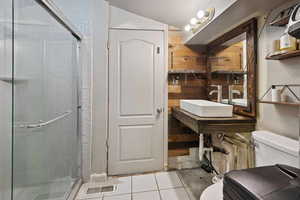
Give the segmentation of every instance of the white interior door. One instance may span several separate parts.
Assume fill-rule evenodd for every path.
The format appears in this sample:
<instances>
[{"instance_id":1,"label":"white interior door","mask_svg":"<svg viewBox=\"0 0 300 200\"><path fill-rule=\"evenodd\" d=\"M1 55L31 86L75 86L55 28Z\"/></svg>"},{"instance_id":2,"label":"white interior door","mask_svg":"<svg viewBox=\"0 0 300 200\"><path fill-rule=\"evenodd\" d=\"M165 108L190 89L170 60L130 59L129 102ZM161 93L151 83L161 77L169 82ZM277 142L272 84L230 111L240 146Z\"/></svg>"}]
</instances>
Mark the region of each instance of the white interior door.
<instances>
[{"instance_id":1,"label":"white interior door","mask_svg":"<svg viewBox=\"0 0 300 200\"><path fill-rule=\"evenodd\" d=\"M109 93L109 149L108 174L113 175L138 173L163 169L163 93L164 65L163 32L158 31L120 30L110 30L110 40Z\"/></svg>"}]
</instances>

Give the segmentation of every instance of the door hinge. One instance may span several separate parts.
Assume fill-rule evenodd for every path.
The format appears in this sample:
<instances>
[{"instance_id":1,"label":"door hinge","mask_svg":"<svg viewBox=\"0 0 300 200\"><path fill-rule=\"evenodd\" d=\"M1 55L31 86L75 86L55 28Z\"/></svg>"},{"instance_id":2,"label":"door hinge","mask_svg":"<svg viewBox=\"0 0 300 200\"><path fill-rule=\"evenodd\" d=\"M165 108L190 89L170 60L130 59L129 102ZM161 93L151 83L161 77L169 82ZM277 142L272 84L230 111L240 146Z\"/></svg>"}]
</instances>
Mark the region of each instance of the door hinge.
<instances>
[{"instance_id":1,"label":"door hinge","mask_svg":"<svg viewBox=\"0 0 300 200\"><path fill-rule=\"evenodd\" d=\"M157 47L157 54L160 54L160 47Z\"/></svg>"}]
</instances>

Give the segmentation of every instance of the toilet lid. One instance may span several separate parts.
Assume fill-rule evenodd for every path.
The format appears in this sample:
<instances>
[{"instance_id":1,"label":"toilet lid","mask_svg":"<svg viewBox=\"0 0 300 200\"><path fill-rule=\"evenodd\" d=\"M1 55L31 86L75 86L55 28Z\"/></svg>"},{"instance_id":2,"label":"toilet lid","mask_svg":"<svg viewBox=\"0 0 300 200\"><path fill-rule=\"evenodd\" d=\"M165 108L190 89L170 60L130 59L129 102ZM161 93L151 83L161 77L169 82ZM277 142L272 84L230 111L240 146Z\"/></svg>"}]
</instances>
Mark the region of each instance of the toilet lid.
<instances>
[{"instance_id":1,"label":"toilet lid","mask_svg":"<svg viewBox=\"0 0 300 200\"><path fill-rule=\"evenodd\" d=\"M210 186L205 190L204 191L201 196L200 199L201 200L223 200L223 181L220 181Z\"/></svg>"}]
</instances>

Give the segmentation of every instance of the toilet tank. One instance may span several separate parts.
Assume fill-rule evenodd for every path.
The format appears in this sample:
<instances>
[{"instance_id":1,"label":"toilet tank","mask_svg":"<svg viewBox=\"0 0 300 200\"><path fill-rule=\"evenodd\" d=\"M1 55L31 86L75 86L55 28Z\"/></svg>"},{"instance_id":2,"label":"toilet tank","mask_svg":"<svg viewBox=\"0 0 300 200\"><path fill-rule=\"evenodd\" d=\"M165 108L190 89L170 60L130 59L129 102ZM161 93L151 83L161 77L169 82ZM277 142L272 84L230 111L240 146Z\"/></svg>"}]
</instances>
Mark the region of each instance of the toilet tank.
<instances>
[{"instance_id":1,"label":"toilet tank","mask_svg":"<svg viewBox=\"0 0 300 200\"><path fill-rule=\"evenodd\" d=\"M255 145L255 155L256 167L266 166L278 164L283 164L299 168L299 141L295 140L267 131L255 131L252 135Z\"/></svg>"}]
</instances>

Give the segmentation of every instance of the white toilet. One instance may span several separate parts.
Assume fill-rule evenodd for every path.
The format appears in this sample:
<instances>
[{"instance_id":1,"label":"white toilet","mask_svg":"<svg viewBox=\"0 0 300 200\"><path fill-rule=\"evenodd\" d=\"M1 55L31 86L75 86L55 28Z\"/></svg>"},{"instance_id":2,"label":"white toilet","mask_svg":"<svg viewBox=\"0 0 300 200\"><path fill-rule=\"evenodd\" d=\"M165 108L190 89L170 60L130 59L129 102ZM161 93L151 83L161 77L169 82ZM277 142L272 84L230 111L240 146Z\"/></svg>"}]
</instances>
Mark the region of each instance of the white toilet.
<instances>
[{"instance_id":1,"label":"white toilet","mask_svg":"<svg viewBox=\"0 0 300 200\"><path fill-rule=\"evenodd\" d=\"M278 164L284 164L298 168L299 168L299 141L293 140L289 138L281 136L277 134L266 131L255 131L252 136L254 140L255 144L255 157L256 167L266 166ZM201 195L200 200L223 200L223 182L221 181L212 185L205 190Z\"/></svg>"}]
</instances>

